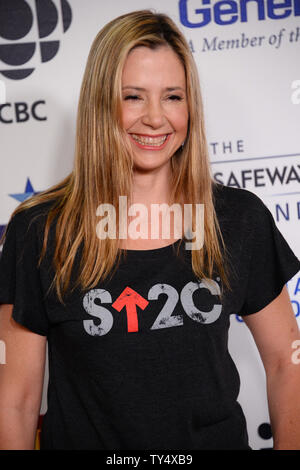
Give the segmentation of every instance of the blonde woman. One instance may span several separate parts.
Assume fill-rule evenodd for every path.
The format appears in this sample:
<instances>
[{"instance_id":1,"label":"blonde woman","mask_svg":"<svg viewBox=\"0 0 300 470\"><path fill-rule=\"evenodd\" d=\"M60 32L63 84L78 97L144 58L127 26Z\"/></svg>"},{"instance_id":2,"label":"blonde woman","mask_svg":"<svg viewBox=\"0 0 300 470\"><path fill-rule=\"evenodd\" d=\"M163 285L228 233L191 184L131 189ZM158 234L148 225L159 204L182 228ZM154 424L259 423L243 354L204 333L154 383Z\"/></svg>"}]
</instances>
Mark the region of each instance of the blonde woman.
<instances>
[{"instance_id":1,"label":"blonde woman","mask_svg":"<svg viewBox=\"0 0 300 470\"><path fill-rule=\"evenodd\" d=\"M47 340L49 353L49 380L47 412L43 420L41 449L188 449L250 449L244 415L238 402L239 376L228 351L227 342L230 314L241 314L253 334L266 370L270 414L275 449L299 448L299 367L291 361L292 343L300 337L285 283L299 271L300 263L276 227L271 214L259 198L249 191L230 188L215 183L211 175L204 128L203 110L196 68L186 40L169 17L146 10L123 15L110 22L99 33L92 44L83 80L78 109L75 163L72 173L59 184L21 204L13 214L7 229L0 267L1 337L7 347L7 364L0 369L0 449L33 449L41 401ZM150 215L155 204L176 205L177 209L192 207L192 218L187 218L188 231L171 228L167 237L162 237L162 224L172 220L162 216L154 221ZM160 233L157 237L137 238L136 208L144 209L139 224ZM200 230L204 236L203 247L187 250L188 234L198 236ZM204 207L202 225L197 218L196 207ZM121 214L125 199L133 211ZM106 215L107 235L101 224Z\"/></svg>"}]
</instances>

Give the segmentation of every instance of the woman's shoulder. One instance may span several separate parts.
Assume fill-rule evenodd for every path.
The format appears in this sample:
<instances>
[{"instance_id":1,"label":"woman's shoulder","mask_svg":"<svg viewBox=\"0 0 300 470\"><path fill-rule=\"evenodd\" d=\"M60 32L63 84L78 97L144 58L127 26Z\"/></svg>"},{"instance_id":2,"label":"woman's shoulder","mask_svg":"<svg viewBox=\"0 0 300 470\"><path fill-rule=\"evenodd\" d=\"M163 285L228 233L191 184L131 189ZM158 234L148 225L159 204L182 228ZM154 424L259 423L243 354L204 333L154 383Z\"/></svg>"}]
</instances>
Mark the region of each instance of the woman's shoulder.
<instances>
[{"instance_id":1,"label":"woman's shoulder","mask_svg":"<svg viewBox=\"0 0 300 470\"><path fill-rule=\"evenodd\" d=\"M261 198L254 193L250 191L243 188L239 188L226 186L219 183L214 182L213 187L213 192L214 202L216 209L222 210L228 212L230 211L234 213L237 210L239 214L242 211L250 212L255 211L264 211L266 207L264 203Z\"/></svg>"},{"instance_id":2,"label":"woman's shoulder","mask_svg":"<svg viewBox=\"0 0 300 470\"><path fill-rule=\"evenodd\" d=\"M37 200L36 203L33 199L22 204L16 208L16 210L11 214L8 225L8 230L11 226L19 230L23 230L31 228L34 226L38 231L44 226L47 218L50 211L55 205L56 201L52 199L52 200L41 201Z\"/></svg>"},{"instance_id":3,"label":"woman's shoulder","mask_svg":"<svg viewBox=\"0 0 300 470\"><path fill-rule=\"evenodd\" d=\"M252 192L243 188L229 187L217 183L214 187L213 191L215 211L218 219L222 226L232 233L232 231L238 231L241 236L246 236L250 232L256 232L267 226L274 223L272 214L261 198Z\"/></svg>"}]
</instances>

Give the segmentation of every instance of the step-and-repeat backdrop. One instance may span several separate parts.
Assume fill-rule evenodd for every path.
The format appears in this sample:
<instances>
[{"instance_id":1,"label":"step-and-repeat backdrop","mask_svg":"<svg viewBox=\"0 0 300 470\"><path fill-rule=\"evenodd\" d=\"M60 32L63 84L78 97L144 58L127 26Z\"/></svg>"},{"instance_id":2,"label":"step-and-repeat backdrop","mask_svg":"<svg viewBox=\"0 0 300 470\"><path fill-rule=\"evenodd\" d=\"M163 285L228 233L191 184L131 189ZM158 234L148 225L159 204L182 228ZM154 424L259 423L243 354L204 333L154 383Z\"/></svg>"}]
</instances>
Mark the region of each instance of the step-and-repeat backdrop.
<instances>
[{"instance_id":1,"label":"step-and-repeat backdrop","mask_svg":"<svg viewBox=\"0 0 300 470\"><path fill-rule=\"evenodd\" d=\"M116 0L109 2L97 0L0 0L0 153L1 157L0 188L0 233L4 230L11 213L21 201L59 181L71 171L73 160L76 114L81 82L89 48L98 31L110 20L129 11L148 8L169 14L183 32L189 43L198 67L206 114L206 125L214 178L225 185L247 189L257 194L271 210L277 225L296 254L300 257L300 141L300 0L238 0L234 1L196 0ZM250 333L240 317L231 318L230 351L239 371L242 383L239 399L246 415L251 446L255 449L272 448L272 440L266 397L264 369ZM300 279L298 274L287 285L296 318L300 319ZM46 371L41 417L46 411L46 389L48 376Z\"/></svg>"}]
</instances>

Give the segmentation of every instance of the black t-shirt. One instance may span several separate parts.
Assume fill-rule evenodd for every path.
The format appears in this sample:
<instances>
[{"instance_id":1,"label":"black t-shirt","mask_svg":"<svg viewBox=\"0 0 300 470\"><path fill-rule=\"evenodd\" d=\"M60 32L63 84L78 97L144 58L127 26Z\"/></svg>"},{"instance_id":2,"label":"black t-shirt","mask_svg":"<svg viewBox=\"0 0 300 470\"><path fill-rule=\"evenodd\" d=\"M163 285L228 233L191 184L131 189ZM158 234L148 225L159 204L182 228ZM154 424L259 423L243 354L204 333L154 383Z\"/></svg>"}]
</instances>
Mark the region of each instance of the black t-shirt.
<instances>
[{"instance_id":1,"label":"black t-shirt","mask_svg":"<svg viewBox=\"0 0 300 470\"><path fill-rule=\"evenodd\" d=\"M226 187L218 184L215 189L215 207L230 261L232 291L226 290L221 305L219 295L221 278L216 274L209 284L194 276L191 266L191 251L185 250L183 242L180 250L181 256L177 257L174 250L178 243L161 248L149 250L128 250L128 255L110 281L101 282L93 289L83 293L78 289L69 296L65 306L60 304L54 292L46 295L54 274L51 264L54 246L54 228L50 233L50 245L39 269L36 265L42 245L43 227L49 203L41 204L15 215L9 225L0 263L0 303L14 303L13 319L39 335L47 335L49 360L48 409L43 421L41 440L41 449L76 449L137 450L249 449L245 418L237 399L240 385L238 372L228 352L228 331L231 314L248 315L259 311L279 295L286 282L299 271L300 263L277 228L269 210L257 196L246 190Z\"/></svg>"}]
</instances>

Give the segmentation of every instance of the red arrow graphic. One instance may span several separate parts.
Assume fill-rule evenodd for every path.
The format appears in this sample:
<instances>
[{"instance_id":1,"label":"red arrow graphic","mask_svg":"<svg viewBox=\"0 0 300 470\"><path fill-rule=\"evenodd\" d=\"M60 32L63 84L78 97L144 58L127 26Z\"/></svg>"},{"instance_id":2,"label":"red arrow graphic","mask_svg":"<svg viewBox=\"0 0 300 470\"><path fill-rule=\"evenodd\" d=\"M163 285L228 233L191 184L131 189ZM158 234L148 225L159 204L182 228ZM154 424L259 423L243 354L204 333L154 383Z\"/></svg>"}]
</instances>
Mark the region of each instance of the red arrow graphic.
<instances>
[{"instance_id":1,"label":"red arrow graphic","mask_svg":"<svg viewBox=\"0 0 300 470\"><path fill-rule=\"evenodd\" d=\"M111 306L120 312L125 305L126 309L127 319L128 332L138 332L138 318L137 313L136 306L140 307L143 311L149 303L148 301L135 291L127 286Z\"/></svg>"}]
</instances>

